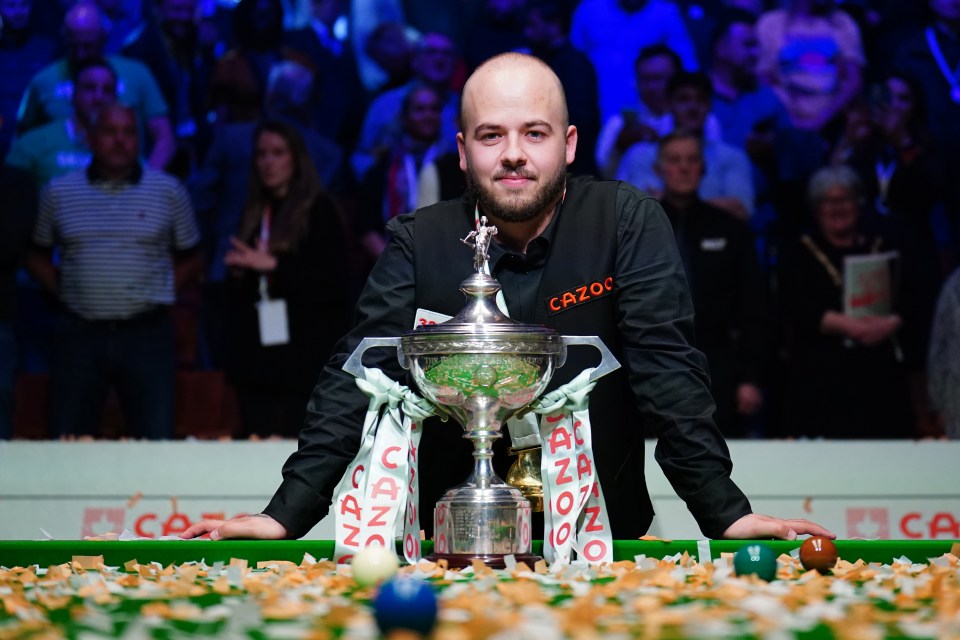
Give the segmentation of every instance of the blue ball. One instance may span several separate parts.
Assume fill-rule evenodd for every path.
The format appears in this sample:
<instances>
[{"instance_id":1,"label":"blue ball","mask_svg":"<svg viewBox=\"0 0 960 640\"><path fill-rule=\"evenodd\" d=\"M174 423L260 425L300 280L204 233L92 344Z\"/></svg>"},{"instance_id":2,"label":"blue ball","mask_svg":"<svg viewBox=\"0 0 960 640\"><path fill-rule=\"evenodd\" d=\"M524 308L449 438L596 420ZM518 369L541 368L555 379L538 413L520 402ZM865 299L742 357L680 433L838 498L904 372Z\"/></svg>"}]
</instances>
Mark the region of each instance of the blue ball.
<instances>
[{"instance_id":1,"label":"blue ball","mask_svg":"<svg viewBox=\"0 0 960 640\"><path fill-rule=\"evenodd\" d=\"M766 581L775 580L777 568L777 557L769 547L756 543L751 543L740 548L734 555L734 570L737 576L743 576L753 574Z\"/></svg>"},{"instance_id":2,"label":"blue ball","mask_svg":"<svg viewBox=\"0 0 960 640\"><path fill-rule=\"evenodd\" d=\"M431 586L422 580L400 577L383 583L373 601L374 617L383 636L397 629L409 630L428 636L436 623L438 607L436 596Z\"/></svg>"}]
</instances>

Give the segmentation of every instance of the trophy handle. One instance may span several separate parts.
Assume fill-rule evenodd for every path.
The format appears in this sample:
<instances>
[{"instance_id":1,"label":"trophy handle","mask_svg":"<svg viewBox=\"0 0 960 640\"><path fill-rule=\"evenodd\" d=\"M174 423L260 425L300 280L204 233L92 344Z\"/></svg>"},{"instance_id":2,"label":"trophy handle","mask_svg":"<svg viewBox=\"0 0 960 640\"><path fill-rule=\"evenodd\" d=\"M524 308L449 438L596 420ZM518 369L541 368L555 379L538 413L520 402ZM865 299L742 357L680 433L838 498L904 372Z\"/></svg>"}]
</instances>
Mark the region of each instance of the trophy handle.
<instances>
[{"instance_id":1,"label":"trophy handle","mask_svg":"<svg viewBox=\"0 0 960 640\"><path fill-rule=\"evenodd\" d=\"M397 351L397 356L401 366L405 369L409 368L409 363L403 355L400 348L401 344L401 337L367 337L362 339L351 355L347 359L342 368L345 371L359 378L364 377L362 360L363 354L369 349L379 347L394 347Z\"/></svg>"},{"instance_id":2,"label":"trophy handle","mask_svg":"<svg viewBox=\"0 0 960 640\"><path fill-rule=\"evenodd\" d=\"M561 355L558 367L563 365L566 359L566 347L577 345L582 345L593 346L599 350L601 354L601 363L594 369L589 377L589 381L593 382L614 371L620 368L621 364L598 336L563 336L564 350Z\"/></svg>"}]
</instances>

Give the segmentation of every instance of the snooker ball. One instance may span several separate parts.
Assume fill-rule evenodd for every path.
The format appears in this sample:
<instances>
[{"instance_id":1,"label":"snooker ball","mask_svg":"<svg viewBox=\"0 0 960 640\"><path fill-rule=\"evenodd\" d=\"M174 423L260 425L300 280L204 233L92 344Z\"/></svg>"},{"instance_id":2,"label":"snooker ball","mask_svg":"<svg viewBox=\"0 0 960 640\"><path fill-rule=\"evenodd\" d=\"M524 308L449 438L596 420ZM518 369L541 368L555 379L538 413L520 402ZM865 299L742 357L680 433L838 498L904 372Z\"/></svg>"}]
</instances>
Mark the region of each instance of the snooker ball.
<instances>
[{"instance_id":1,"label":"snooker ball","mask_svg":"<svg viewBox=\"0 0 960 640\"><path fill-rule=\"evenodd\" d=\"M436 623L438 606L436 596L431 586L423 580L406 577L398 577L383 583L379 589L373 601L374 617L381 632L385 637L398 630L406 630L415 632L425 636L431 632Z\"/></svg>"},{"instance_id":2,"label":"snooker ball","mask_svg":"<svg viewBox=\"0 0 960 640\"><path fill-rule=\"evenodd\" d=\"M771 581L776 577L777 565L777 559L773 551L768 547L758 543L752 543L742 547L734 554L734 571L737 576L755 575L765 581Z\"/></svg>"},{"instance_id":3,"label":"snooker ball","mask_svg":"<svg viewBox=\"0 0 960 640\"><path fill-rule=\"evenodd\" d=\"M355 581L361 586L369 586L377 584L391 578L397 573L399 566L398 558L394 551L378 546L368 546L358 552L351 561L352 573Z\"/></svg>"},{"instance_id":4,"label":"snooker ball","mask_svg":"<svg viewBox=\"0 0 960 640\"><path fill-rule=\"evenodd\" d=\"M838 552L836 546L830 539L820 536L813 536L802 543L799 552L799 558L803 567L808 570L817 570L819 573L824 574L833 569L838 559Z\"/></svg>"}]
</instances>

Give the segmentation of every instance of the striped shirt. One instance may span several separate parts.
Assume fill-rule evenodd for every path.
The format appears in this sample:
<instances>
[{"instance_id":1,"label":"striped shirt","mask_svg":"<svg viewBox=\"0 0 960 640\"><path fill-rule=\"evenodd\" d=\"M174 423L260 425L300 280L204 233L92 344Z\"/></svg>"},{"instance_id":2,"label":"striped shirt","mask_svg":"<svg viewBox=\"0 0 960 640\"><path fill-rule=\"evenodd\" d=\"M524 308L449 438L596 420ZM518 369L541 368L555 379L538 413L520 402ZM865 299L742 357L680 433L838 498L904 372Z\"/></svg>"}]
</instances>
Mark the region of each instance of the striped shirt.
<instances>
[{"instance_id":1,"label":"striped shirt","mask_svg":"<svg viewBox=\"0 0 960 640\"><path fill-rule=\"evenodd\" d=\"M60 299L71 311L89 320L125 319L163 305L173 305L175 295L172 251L189 249L199 244L200 234L187 193L174 177L146 168L138 182L128 183L90 182L87 171L80 170L53 180L43 192L33 239L38 246L50 248L58 247L60 252Z\"/></svg>"}]
</instances>

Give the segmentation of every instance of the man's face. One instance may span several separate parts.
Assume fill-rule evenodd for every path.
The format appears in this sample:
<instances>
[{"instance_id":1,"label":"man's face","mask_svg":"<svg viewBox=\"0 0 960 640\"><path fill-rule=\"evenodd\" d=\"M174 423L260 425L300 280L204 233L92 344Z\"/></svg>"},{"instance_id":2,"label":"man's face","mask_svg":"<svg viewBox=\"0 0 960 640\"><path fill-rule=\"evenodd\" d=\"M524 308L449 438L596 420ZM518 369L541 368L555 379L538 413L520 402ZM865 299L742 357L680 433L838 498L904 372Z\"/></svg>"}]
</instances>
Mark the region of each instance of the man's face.
<instances>
[{"instance_id":1,"label":"man's face","mask_svg":"<svg viewBox=\"0 0 960 640\"><path fill-rule=\"evenodd\" d=\"M705 96L701 90L691 86L677 88L669 98L669 107L674 119L674 125L676 129L689 132L698 132L702 130L710 109L709 99Z\"/></svg>"},{"instance_id":2,"label":"man's face","mask_svg":"<svg viewBox=\"0 0 960 640\"><path fill-rule=\"evenodd\" d=\"M427 88L419 88L414 91L403 116L404 129L413 139L421 141L435 141L440 135L442 105L436 92Z\"/></svg>"},{"instance_id":3,"label":"man's face","mask_svg":"<svg viewBox=\"0 0 960 640\"><path fill-rule=\"evenodd\" d=\"M700 142L696 139L690 138L681 138L668 143L660 150L657 162L657 171L663 182L665 194L681 196L689 196L697 193L704 171L704 164Z\"/></svg>"},{"instance_id":4,"label":"man's face","mask_svg":"<svg viewBox=\"0 0 960 640\"><path fill-rule=\"evenodd\" d=\"M652 109L658 112L665 111L667 107L666 98L666 89L670 79L677 71L673 61L668 55L657 55L639 62L636 67L636 80L642 102Z\"/></svg>"},{"instance_id":5,"label":"man's face","mask_svg":"<svg viewBox=\"0 0 960 640\"><path fill-rule=\"evenodd\" d=\"M108 106L103 109L91 133L89 141L96 162L109 172L124 173L130 170L137 162L137 126L134 114L128 109L116 106Z\"/></svg>"},{"instance_id":6,"label":"man's face","mask_svg":"<svg viewBox=\"0 0 960 640\"><path fill-rule=\"evenodd\" d=\"M930 6L932 11L939 19L951 22L960 21L960 0L930 0Z\"/></svg>"},{"instance_id":7,"label":"man's face","mask_svg":"<svg viewBox=\"0 0 960 640\"><path fill-rule=\"evenodd\" d=\"M159 5L160 19L166 32L175 38L184 38L190 35L194 30L196 13L196 0L162 0Z\"/></svg>"},{"instance_id":8,"label":"man's face","mask_svg":"<svg viewBox=\"0 0 960 640\"><path fill-rule=\"evenodd\" d=\"M759 55L759 45L755 27L746 23L734 23L718 44L717 53L718 57L740 71L751 75L755 74Z\"/></svg>"},{"instance_id":9,"label":"man's face","mask_svg":"<svg viewBox=\"0 0 960 640\"><path fill-rule=\"evenodd\" d=\"M102 29L98 24L83 24L66 29L65 36L68 57L75 62L81 62L101 55L104 36Z\"/></svg>"},{"instance_id":10,"label":"man's face","mask_svg":"<svg viewBox=\"0 0 960 640\"><path fill-rule=\"evenodd\" d=\"M116 78L109 69L94 66L88 68L81 72L76 81L73 96L73 103L74 109L81 121L85 123L90 122L103 106L116 102Z\"/></svg>"},{"instance_id":11,"label":"man's face","mask_svg":"<svg viewBox=\"0 0 960 640\"><path fill-rule=\"evenodd\" d=\"M463 131L457 136L461 169L466 172L468 185L485 215L509 222L528 221L548 212L560 198L564 189L567 165L574 161L577 137L576 127L566 125L560 91L555 81L548 72L531 64L484 69L470 81L463 97Z\"/></svg>"},{"instance_id":12,"label":"man's face","mask_svg":"<svg viewBox=\"0 0 960 640\"><path fill-rule=\"evenodd\" d=\"M31 5L30 0L0 0L0 18L5 29L9 29L13 31L22 31L26 29L29 21L30 11Z\"/></svg>"},{"instance_id":13,"label":"man's face","mask_svg":"<svg viewBox=\"0 0 960 640\"><path fill-rule=\"evenodd\" d=\"M453 43L447 37L437 34L429 34L424 37L418 48L413 60L414 70L423 81L433 85L448 85L454 71L455 53Z\"/></svg>"}]
</instances>

